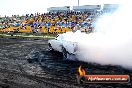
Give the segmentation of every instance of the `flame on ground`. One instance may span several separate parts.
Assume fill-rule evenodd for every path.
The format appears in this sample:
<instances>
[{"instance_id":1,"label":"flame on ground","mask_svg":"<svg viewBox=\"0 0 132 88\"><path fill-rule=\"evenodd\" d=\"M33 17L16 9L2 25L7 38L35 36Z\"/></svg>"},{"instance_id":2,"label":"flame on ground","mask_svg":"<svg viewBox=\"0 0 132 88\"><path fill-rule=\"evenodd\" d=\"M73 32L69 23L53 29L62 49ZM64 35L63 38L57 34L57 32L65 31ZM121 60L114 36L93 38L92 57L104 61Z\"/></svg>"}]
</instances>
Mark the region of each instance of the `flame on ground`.
<instances>
[{"instance_id":1,"label":"flame on ground","mask_svg":"<svg viewBox=\"0 0 132 88\"><path fill-rule=\"evenodd\" d=\"M81 67L80 65L78 71L80 76L84 76L86 73L84 69L82 69L82 65Z\"/></svg>"}]
</instances>

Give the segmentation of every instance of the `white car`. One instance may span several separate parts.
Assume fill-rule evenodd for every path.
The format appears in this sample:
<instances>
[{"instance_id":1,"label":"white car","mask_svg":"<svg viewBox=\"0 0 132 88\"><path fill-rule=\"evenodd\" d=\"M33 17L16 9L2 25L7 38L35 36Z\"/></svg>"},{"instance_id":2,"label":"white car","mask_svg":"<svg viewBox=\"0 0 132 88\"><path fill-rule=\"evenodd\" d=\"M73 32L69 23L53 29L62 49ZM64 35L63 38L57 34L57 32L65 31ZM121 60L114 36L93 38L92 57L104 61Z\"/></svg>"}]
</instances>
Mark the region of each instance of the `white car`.
<instances>
[{"instance_id":1,"label":"white car","mask_svg":"<svg viewBox=\"0 0 132 88\"><path fill-rule=\"evenodd\" d=\"M62 52L63 54L63 58L67 60L77 60L76 54L78 53L78 44L75 40L74 42L74 38L73 40L70 35L74 34L72 33L63 33L65 34L60 34L54 39L49 40L48 42L49 46L49 50L54 51Z\"/></svg>"}]
</instances>

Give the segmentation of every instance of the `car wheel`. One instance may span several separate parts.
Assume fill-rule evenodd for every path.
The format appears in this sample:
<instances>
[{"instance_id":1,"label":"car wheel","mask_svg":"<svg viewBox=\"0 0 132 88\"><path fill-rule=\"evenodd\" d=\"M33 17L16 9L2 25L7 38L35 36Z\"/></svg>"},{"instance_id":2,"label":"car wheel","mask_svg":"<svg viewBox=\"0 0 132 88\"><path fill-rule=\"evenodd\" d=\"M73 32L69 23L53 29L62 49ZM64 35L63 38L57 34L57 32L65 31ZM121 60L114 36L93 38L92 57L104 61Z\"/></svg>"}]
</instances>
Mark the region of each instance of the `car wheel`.
<instances>
[{"instance_id":1,"label":"car wheel","mask_svg":"<svg viewBox=\"0 0 132 88\"><path fill-rule=\"evenodd\" d=\"M50 43L48 46L49 51L54 51L54 50L51 45Z\"/></svg>"},{"instance_id":2,"label":"car wheel","mask_svg":"<svg viewBox=\"0 0 132 88\"><path fill-rule=\"evenodd\" d=\"M71 59L70 58L71 54L70 56L69 52L67 52L65 48L62 48L63 58L65 60Z\"/></svg>"}]
</instances>

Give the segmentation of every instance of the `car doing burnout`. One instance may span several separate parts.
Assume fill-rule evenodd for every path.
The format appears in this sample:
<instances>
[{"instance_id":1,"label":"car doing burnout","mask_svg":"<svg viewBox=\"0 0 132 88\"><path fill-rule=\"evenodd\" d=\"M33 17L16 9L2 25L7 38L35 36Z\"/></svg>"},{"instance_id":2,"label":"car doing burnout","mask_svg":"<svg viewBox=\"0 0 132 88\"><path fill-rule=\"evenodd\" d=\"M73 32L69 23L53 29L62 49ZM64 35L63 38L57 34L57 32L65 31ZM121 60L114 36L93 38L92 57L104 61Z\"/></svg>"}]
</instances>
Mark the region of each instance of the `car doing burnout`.
<instances>
[{"instance_id":1,"label":"car doing burnout","mask_svg":"<svg viewBox=\"0 0 132 88\"><path fill-rule=\"evenodd\" d=\"M52 51L57 51L63 53L63 58L66 60L77 60L78 48L78 44L73 37L70 36L73 36L73 33L69 33L71 32L68 33L60 34L59 33L55 39L52 39L48 41L49 46L49 50Z\"/></svg>"}]
</instances>

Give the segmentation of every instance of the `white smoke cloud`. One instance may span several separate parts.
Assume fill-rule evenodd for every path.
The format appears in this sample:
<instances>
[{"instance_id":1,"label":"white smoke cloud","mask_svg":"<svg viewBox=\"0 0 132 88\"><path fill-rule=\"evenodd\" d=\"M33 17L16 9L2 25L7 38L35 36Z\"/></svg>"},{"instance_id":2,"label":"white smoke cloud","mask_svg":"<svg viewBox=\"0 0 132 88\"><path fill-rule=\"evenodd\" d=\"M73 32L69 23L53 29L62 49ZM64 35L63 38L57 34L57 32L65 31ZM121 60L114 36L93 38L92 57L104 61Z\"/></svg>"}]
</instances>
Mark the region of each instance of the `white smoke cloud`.
<instances>
[{"instance_id":1,"label":"white smoke cloud","mask_svg":"<svg viewBox=\"0 0 132 88\"><path fill-rule=\"evenodd\" d=\"M97 20L95 29L96 31L96 32L86 36L85 40L79 41L78 41L81 45L80 50L82 54L79 56L80 60L88 62L92 62L101 64L105 65L103 64L119 65L125 67L132 68L132 32L131 25L132 17L132 13L130 9L130 5L123 5L114 13L110 14L106 14L102 16Z\"/></svg>"},{"instance_id":2,"label":"white smoke cloud","mask_svg":"<svg viewBox=\"0 0 132 88\"><path fill-rule=\"evenodd\" d=\"M68 41L68 39L72 41L73 40L79 43L80 45L79 49L81 54L78 55L79 60L82 61L96 63L104 65L118 65L122 66L126 68L132 68L132 23L131 25L132 17L131 5L127 4L128 5L121 5L119 9L115 12L114 13L106 14L98 18L96 23L95 32L90 34L85 34L79 33L79 32L73 35L71 33L70 38L67 38Z\"/></svg>"}]
</instances>

